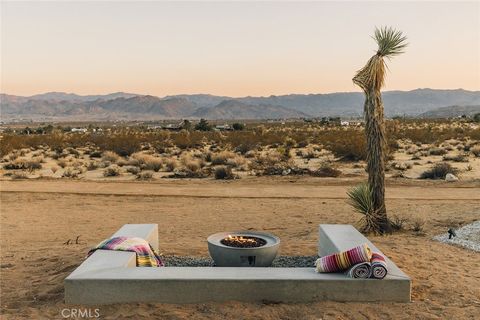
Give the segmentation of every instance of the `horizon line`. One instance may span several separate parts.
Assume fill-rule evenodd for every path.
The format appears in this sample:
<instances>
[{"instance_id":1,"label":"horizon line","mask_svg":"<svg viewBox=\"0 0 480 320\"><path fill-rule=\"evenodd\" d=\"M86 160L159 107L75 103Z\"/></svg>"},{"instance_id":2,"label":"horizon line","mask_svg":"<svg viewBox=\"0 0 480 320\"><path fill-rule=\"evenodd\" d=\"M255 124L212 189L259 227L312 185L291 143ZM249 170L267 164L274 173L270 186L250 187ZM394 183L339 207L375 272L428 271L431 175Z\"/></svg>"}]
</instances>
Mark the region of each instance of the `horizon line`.
<instances>
[{"instance_id":1,"label":"horizon line","mask_svg":"<svg viewBox=\"0 0 480 320\"><path fill-rule=\"evenodd\" d=\"M253 97L258 98L265 98L286 96L293 95L326 95L331 94L354 93L363 93L360 89L359 91L341 91L309 93L287 93L281 94L259 95L230 96L221 94L203 93L182 93L161 95L157 95L146 93L136 93L124 91L116 91L104 93L80 94L74 92L60 91L48 91L37 93L30 95L23 95L0 92L1 95L5 95L28 98L44 94L53 94L57 93L61 94L74 95L81 97L96 96L103 96L113 94L129 94L137 96L151 96L159 98L163 98L186 95L186 96L203 95L232 98L233 99L237 99ZM409 92L419 90L451 91L459 90L473 92L480 92L480 90L472 90L461 88L438 89L427 87L420 87L413 89L407 90L395 89L382 91L383 93L390 92Z\"/></svg>"}]
</instances>

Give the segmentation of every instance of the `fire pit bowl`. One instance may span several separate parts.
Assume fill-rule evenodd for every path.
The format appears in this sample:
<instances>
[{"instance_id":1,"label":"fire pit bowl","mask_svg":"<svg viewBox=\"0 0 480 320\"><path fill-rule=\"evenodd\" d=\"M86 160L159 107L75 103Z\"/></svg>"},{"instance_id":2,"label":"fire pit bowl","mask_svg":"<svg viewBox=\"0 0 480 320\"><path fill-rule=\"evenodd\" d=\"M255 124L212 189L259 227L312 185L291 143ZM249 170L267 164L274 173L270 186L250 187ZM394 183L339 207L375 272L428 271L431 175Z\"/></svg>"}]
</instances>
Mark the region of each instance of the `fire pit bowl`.
<instances>
[{"instance_id":1,"label":"fire pit bowl","mask_svg":"<svg viewBox=\"0 0 480 320\"><path fill-rule=\"evenodd\" d=\"M277 254L280 243L280 239L272 234L262 232L250 231L234 231L230 232L223 232L211 235L207 238L209 252L217 267L267 267L271 265Z\"/></svg>"}]
</instances>

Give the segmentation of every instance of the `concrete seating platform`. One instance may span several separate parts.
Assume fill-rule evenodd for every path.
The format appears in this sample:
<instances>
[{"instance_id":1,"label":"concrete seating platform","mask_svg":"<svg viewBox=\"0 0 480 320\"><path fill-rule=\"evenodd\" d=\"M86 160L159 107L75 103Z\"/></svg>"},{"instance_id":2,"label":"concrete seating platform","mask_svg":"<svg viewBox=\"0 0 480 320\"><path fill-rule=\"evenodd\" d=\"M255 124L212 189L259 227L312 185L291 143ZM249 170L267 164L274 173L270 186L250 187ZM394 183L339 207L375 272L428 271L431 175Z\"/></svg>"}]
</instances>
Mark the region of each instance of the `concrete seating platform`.
<instances>
[{"instance_id":1,"label":"concrete seating platform","mask_svg":"<svg viewBox=\"0 0 480 320\"><path fill-rule=\"evenodd\" d=\"M406 302L410 301L410 279L388 259L389 274L384 280L364 279L352 279L342 274L316 274L313 268L267 268L203 267L179 267L145 268L135 267L135 253L98 250L65 279L65 302L72 304L104 304L142 302L181 303L201 303L211 301L265 301L288 302L305 302L327 300L334 301L371 302L375 301ZM359 244L367 242L374 251L381 252L353 227L349 225L319 225L319 253L323 255L350 248ZM145 238L154 248L158 248L158 228L156 224L126 225L113 235L118 236L125 235Z\"/></svg>"}]
</instances>

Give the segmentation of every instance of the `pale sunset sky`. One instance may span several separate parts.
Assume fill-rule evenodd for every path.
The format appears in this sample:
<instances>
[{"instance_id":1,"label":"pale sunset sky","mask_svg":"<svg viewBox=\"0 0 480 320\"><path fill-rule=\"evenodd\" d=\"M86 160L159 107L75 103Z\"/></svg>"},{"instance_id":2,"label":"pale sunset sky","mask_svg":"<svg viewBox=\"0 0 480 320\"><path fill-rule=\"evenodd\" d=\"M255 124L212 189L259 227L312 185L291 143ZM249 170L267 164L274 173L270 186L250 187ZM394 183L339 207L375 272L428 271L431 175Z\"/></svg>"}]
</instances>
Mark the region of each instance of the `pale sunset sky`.
<instances>
[{"instance_id":1,"label":"pale sunset sky","mask_svg":"<svg viewBox=\"0 0 480 320\"><path fill-rule=\"evenodd\" d=\"M351 82L354 72L363 66L377 48L372 36L375 26L392 26L404 32L408 38L409 46L406 52L390 61L386 90L408 90L420 88L480 90L480 1L466 2L256 2L123 2L104 1L76 2L17 2L1 1L1 93L29 95L51 91L73 92L79 94L102 94L120 91L160 96L188 93L206 93L218 95L241 96L277 95L295 93L323 93L360 90Z\"/></svg>"}]
</instances>

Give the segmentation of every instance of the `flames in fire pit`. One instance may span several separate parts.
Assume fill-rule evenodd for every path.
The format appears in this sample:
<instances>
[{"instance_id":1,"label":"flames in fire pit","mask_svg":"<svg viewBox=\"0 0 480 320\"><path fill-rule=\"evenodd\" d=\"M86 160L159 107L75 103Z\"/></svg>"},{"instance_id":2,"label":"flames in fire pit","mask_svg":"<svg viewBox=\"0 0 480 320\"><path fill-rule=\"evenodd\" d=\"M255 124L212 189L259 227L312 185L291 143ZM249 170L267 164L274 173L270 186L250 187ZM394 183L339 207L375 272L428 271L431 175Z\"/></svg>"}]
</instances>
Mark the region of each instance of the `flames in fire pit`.
<instances>
[{"instance_id":1,"label":"flames in fire pit","mask_svg":"<svg viewBox=\"0 0 480 320\"><path fill-rule=\"evenodd\" d=\"M228 236L221 240L220 242L224 245L232 247L245 248L252 248L264 246L267 242L264 239L256 237L250 236L236 236L228 235Z\"/></svg>"}]
</instances>

